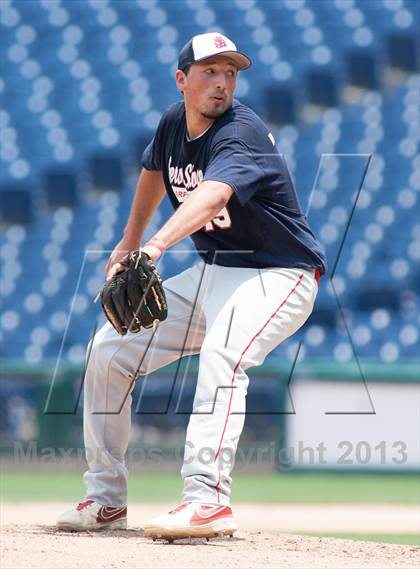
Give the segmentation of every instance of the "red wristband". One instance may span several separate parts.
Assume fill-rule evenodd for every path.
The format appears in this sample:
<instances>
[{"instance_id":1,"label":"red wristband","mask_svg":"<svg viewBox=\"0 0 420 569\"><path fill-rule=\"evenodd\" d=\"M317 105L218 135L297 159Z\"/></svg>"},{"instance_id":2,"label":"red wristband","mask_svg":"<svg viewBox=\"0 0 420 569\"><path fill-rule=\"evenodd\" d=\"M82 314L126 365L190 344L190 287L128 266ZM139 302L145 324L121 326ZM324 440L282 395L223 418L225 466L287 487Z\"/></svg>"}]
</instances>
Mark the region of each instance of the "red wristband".
<instances>
[{"instance_id":1,"label":"red wristband","mask_svg":"<svg viewBox=\"0 0 420 569\"><path fill-rule=\"evenodd\" d=\"M152 239L145 244L145 246L153 246L160 250L160 251L162 255L166 248L161 240L157 239Z\"/></svg>"}]
</instances>

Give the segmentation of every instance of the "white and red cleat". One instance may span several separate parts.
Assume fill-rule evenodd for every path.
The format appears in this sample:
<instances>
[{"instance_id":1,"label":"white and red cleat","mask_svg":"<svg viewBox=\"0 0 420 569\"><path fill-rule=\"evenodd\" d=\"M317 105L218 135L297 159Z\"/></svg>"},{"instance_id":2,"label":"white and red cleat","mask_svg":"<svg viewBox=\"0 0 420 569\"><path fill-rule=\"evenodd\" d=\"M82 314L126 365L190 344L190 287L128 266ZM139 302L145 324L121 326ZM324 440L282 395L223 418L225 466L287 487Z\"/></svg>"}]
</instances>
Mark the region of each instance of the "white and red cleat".
<instances>
[{"instance_id":1,"label":"white and red cleat","mask_svg":"<svg viewBox=\"0 0 420 569\"><path fill-rule=\"evenodd\" d=\"M90 531L125 529L127 528L127 507L122 507L116 508L105 506L91 500L87 500L78 504L76 508L68 510L59 516L56 525L59 529L71 531Z\"/></svg>"},{"instance_id":2,"label":"white and red cleat","mask_svg":"<svg viewBox=\"0 0 420 569\"><path fill-rule=\"evenodd\" d=\"M144 528L145 536L155 539L160 538L170 540L192 537L203 537L207 538L216 537L220 535L232 535L237 530L237 526L234 520L231 508L230 507L217 504L206 504L194 502L185 502L180 505L168 513L150 520L144 524Z\"/></svg>"}]
</instances>

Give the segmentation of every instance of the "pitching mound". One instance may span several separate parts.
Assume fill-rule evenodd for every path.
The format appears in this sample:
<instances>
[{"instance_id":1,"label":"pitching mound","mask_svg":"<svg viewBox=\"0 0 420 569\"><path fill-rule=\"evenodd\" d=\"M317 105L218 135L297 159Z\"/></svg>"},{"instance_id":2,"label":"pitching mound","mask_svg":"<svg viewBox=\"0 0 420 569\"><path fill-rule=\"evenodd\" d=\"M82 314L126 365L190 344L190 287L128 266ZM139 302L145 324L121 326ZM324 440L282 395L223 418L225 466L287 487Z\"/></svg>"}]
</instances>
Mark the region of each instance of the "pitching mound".
<instances>
[{"instance_id":1,"label":"pitching mound","mask_svg":"<svg viewBox=\"0 0 420 569\"><path fill-rule=\"evenodd\" d=\"M55 567L62 569L96 569L121 568L132 569L140 567L157 569L190 568L202 567L211 568L293 568L300 567L323 568L353 568L386 569L391 568L418 569L420 562L420 549L412 546L312 537L288 534L272 525L269 530L262 521L260 529L253 529L245 516L237 515L241 530L232 538L216 538L207 542L203 539L178 540L171 544L161 541L154 542L144 537L143 531L132 522L138 518L132 510L139 512L144 508L138 504L130 509L130 529L125 531L78 533L68 533L56 530L52 525L55 517L50 518L62 510L62 504L35 504L17 505L9 504L2 507L1 569L36 569ZM259 522L255 516L252 521L254 528ZM260 516L262 506L258 506L256 510ZM154 506L154 513L161 508ZM268 514L273 507L267 506ZM150 504L143 509L150 510ZM139 516L140 523L144 516ZM48 519L50 523L42 523Z\"/></svg>"}]
</instances>

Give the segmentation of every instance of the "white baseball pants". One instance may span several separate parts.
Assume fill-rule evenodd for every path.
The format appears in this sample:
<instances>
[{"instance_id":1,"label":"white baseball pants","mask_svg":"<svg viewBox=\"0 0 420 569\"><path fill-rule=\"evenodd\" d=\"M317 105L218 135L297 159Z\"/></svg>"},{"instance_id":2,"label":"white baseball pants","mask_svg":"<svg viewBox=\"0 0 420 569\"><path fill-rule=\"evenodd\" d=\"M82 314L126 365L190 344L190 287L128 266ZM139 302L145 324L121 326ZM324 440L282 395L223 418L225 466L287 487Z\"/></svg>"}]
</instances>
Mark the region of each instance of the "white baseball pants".
<instances>
[{"instance_id":1,"label":"white baseball pants","mask_svg":"<svg viewBox=\"0 0 420 569\"><path fill-rule=\"evenodd\" d=\"M168 304L168 317L155 331L143 330L137 334L118 335L108 322L102 327L89 345L84 390L84 432L87 461L89 468L83 477L87 487L86 498L111 507L121 507L127 504L127 470L124 459L128 444L131 416L131 392L134 386L133 376L148 374L186 355L200 354L199 371L192 413L188 425L182 475L184 487L183 500L229 505L233 460L226 460L226 455L234 458L245 417L245 404L248 382L247 369L261 364L269 353L284 340L298 330L311 314L318 289L313 270L300 269L258 269L226 267L199 263L164 283Z\"/></svg>"}]
</instances>

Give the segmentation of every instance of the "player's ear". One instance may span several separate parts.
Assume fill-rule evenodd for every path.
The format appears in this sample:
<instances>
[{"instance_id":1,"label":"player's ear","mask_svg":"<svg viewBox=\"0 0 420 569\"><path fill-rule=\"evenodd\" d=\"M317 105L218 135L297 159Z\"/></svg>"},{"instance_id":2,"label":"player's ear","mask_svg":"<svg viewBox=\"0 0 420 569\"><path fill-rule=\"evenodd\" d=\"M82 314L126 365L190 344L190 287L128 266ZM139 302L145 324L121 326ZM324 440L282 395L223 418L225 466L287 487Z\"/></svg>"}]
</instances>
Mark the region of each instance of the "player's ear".
<instances>
[{"instance_id":1,"label":"player's ear","mask_svg":"<svg viewBox=\"0 0 420 569\"><path fill-rule=\"evenodd\" d=\"M186 75L185 74L183 71L177 69L175 78L176 82L176 85L179 91L182 93L184 92Z\"/></svg>"}]
</instances>

